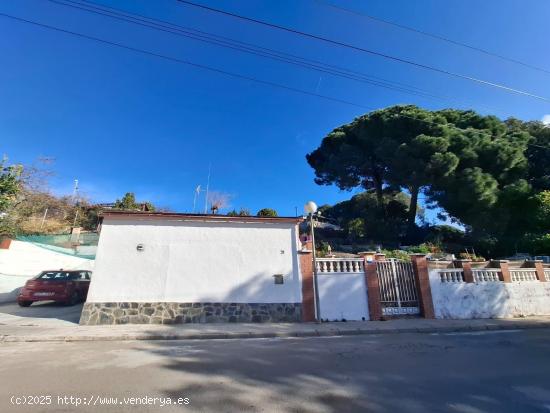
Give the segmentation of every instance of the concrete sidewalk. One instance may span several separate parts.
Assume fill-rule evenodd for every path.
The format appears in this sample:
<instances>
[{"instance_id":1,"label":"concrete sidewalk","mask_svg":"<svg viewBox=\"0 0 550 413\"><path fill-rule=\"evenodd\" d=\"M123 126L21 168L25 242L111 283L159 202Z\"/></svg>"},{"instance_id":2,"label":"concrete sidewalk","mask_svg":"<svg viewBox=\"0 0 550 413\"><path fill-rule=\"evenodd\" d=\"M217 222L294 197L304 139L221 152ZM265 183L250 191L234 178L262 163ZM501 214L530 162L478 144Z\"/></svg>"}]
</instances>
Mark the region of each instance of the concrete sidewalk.
<instances>
[{"instance_id":1,"label":"concrete sidewalk","mask_svg":"<svg viewBox=\"0 0 550 413\"><path fill-rule=\"evenodd\" d=\"M98 341L153 340L237 339L254 338L335 336L373 334L416 333L441 333L520 329L550 328L550 316L509 319L448 320L400 319L385 321L314 323L230 324L193 324L171 325L130 325L84 326L68 323L58 324L37 322L34 318L32 323L0 323L0 342Z\"/></svg>"}]
</instances>

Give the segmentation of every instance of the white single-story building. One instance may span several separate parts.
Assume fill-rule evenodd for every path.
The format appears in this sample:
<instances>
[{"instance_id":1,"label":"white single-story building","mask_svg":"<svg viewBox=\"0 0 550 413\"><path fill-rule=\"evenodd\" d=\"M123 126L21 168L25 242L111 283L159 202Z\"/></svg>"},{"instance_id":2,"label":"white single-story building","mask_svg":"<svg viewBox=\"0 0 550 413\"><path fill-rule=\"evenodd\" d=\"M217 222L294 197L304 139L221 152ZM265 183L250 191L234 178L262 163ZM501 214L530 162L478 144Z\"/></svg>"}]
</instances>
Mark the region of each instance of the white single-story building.
<instances>
[{"instance_id":1,"label":"white single-story building","mask_svg":"<svg viewBox=\"0 0 550 413\"><path fill-rule=\"evenodd\" d=\"M106 211L103 217L93 276L80 322L86 324L221 322L302 321L302 281L298 252L300 248L298 225L302 218L264 217L233 217L217 215Z\"/></svg>"}]
</instances>

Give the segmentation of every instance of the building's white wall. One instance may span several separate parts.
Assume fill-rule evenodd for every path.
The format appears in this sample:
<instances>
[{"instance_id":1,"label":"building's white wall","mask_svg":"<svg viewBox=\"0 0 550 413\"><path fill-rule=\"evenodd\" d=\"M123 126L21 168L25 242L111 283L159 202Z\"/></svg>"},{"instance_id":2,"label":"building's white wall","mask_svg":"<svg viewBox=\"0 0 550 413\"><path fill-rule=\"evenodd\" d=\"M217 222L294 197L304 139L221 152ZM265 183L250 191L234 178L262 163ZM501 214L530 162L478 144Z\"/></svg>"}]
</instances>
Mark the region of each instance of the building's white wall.
<instances>
[{"instance_id":1,"label":"building's white wall","mask_svg":"<svg viewBox=\"0 0 550 413\"><path fill-rule=\"evenodd\" d=\"M14 301L20 289L25 283L29 279L40 273L41 271L61 268L68 269L73 269L92 270L94 266L94 261L57 252L50 249L44 248L32 243L13 240L9 249L0 249L0 303Z\"/></svg>"},{"instance_id":2,"label":"building's white wall","mask_svg":"<svg viewBox=\"0 0 550 413\"><path fill-rule=\"evenodd\" d=\"M339 274L329 273L318 273L319 298L321 318L331 320L356 320L369 319L367 291L364 273L343 273Z\"/></svg>"},{"instance_id":3,"label":"building's white wall","mask_svg":"<svg viewBox=\"0 0 550 413\"><path fill-rule=\"evenodd\" d=\"M236 223L156 220L142 221L111 220L104 219L97 252L95 269L88 297L88 302L200 302L301 303L301 280L297 257L297 236L295 223ZM274 282L273 274L284 274L284 284L278 286ZM144 251L136 251L137 244L144 244Z\"/></svg>"},{"instance_id":4,"label":"building's white wall","mask_svg":"<svg viewBox=\"0 0 550 413\"><path fill-rule=\"evenodd\" d=\"M435 314L436 318L462 319L485 318L500 318L535 315L550 315L550 282L529 281L508 283L498 282L472 283L441 283L437 270L430 270L430 282Z\"/></svg>"}]
</instances>

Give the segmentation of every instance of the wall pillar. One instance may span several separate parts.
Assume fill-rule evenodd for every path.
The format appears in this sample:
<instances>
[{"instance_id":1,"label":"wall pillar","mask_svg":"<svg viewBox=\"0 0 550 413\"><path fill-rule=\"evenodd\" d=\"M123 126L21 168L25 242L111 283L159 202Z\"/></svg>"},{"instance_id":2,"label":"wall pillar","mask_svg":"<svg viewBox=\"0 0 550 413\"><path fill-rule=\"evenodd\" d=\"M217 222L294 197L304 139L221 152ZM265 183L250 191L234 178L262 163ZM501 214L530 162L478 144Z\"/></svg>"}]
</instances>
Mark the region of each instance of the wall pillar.
<instances>
[{"instance_id":1,"label":"wall pillar","mask_svg":"<svg viewBox=\"0 0 550 413\"><path fill-rule=\"evenodd\" d=\"M313 264L312 245L311 241L305 243L301 251L298 251L299 257L300 268L302 279L302 321L310 322L315 321L315 305L313 273Z\"/></svg>"},{"instance_id":2,"label":"wall pillar","mask_svg":"<svg viewBox=\"0 0 550 413\"><path fill-rule=\"evenodd\" d=\"M366 261L364 262L370 262L374 260L375 259L376 251L365 251L363 252L358 252L358 255Z\"/></svg>"},{"instance_id":3,"label":"wall pillar","mask_svg":"<svg viewBox=\"0 0 550 413\"><path fill-rule=\"evenodd\" d=\"M382 320L382 312L380 291L379 280L377 270L377 265L376 260L372 261L373 260L367 261L365 258L364 265L367 290L368 305L369 311L369 316L370 320Z\"/></svg>"},{"instance_id":4,"label":"wall pillar","mask_svg":"<svg viewBox=\"0 0 550 413\"><path fill-rule=\"evenodd\" d=\"M550 280L547 280L545 275L543 262L540 260L535 260L531 261L526 261L525 263L525 267L528 268L535 268L536 270L537 275L537 279L542 282L550 281Z\"/></svg>"},{"instance_id":5,"label":"wall pillar","mask_svg":"<svg viewBox=\"0 0 550 413\"><path fill-rule=\"evenodd\" d=\"M462 260L457 260L453 261L454 267L463 269L464 279L465 283L474 283L474 278L471 265L471 260L464 259Z\"/></svg>"},{"instance_id":6,"label":"wall pillar","mask_svg":"<svg viewBox=\"0 0 550 413\"><path fill-rule=\"evenodd\" d=\"M411 259L412 263L418 290L418 295L420 311L424 318L433 319L435 318L433 303L429 278L428 263L425 254L412 254Z\"/></svg>"},{"instance_id":7,"label":"wall pillar","mask_svg":"<svg viewBox=\"0 0 550 413\"><path fill-rule=\"evenodd\" d=\"M494 268L499 268L500 270L499 277L500 281L504 282L505 283L511 283L511 276L509 268L509 262L506 260L492 260L490 265Z\"/></svg>"}]
</instances>

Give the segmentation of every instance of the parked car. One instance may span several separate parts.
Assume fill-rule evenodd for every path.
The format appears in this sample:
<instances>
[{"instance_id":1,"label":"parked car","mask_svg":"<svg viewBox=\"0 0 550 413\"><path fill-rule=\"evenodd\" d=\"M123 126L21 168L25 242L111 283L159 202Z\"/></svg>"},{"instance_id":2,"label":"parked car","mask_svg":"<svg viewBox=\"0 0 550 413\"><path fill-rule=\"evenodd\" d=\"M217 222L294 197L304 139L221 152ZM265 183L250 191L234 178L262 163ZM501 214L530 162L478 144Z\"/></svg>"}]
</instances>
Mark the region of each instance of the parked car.
<instances>
[{"instance_id":1,"label":"parked car","mask_svg":"<svg viewBox=\"0 0 550 413\"><path fill-rule=\"evenodd\" d=\"M23 307L29 307L33 302L40 301L49 301L51 300L69 305L73 305L79 302L86 300L91 277L91 271L71 270L54 270L52 271L44 271L35 277L27 281L25 285L18 294L17 299L18 304Z\"/></svg>"}]
</instances>

